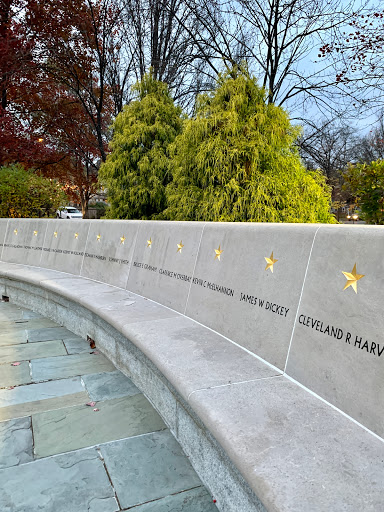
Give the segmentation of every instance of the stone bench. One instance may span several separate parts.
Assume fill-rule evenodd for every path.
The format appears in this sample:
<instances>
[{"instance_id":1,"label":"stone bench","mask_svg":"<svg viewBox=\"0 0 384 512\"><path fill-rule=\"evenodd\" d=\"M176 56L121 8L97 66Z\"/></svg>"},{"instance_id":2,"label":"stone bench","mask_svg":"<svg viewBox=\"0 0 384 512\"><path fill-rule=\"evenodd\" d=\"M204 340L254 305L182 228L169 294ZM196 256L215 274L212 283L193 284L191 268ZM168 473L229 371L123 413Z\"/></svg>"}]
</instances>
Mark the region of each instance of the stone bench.
<instances>
[{"instance_id":1,"label":"stone bench","mask_svg":"<svg viewBox=\"0 0 384 512\"><path fill-rule=\"evenodd\" d=\"M81 336L94 339L98 347L145 393L165 420L217 502L218 510L235 512L270 511L384 511L383 475L384 390L383 289L383 230L379 227L351 226L202 223L80 220L0 219L0 292L14 302L42 313Z\"/></svg>"}]
</instances>

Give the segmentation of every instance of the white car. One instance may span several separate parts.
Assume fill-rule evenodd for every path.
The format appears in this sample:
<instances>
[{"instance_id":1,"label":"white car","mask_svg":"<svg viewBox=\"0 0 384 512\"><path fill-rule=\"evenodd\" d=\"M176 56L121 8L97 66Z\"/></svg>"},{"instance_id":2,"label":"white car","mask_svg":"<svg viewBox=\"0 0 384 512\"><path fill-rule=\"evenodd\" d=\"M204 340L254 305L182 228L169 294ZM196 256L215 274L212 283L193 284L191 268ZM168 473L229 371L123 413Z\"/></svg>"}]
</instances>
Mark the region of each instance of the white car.
<instances>
[{"instance_id":1,"label":"white car","mask_svg":"<svg viewBox=\"0 0 384 512\"><path fill-rule=\"evenodd\" d=\"M80 219L82 218L82 214L77 208L69 206L64 206L66 207L60 207L57 211L55 216L59 219Z\"/></svg>"}]
</instances>

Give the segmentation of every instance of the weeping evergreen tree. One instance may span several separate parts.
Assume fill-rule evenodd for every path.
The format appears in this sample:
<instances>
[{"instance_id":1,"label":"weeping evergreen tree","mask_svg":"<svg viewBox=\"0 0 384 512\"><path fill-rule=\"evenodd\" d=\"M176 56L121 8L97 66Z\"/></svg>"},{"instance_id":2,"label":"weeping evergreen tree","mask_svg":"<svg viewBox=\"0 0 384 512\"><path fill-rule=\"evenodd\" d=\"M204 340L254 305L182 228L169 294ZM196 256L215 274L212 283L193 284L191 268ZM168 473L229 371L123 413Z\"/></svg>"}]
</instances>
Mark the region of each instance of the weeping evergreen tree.
<instances>
[{"instance_id":1,"label":"weeping evergreen tree","mask_svg":"<svg viewBox=\"0 0 384 512\"><path fill-rule=\"evenodd\" d=\"M185 121L183 133L176 138L172 148L173 181L167 186L168 207L165 213L167 218L177 220L231 221L296 222L335 222L329 211L330 191L321 173L306 171L302 164L294 143L301 130L292 126L285 111L281 108L266 102L266 93L246 71L236 69L221 76L214 93L202 95L198 98L195 118Z\"/></svg>"},{"instance_id":2,"label":"weeping evergreen tree","mask_svg":"<svg viewBox=\"0 0 384 512\"><path fill-rule=\"evenodd\" d=\"M107 188L108 199L110 206L107 214L108 218L127 219L152 219L161 218L161 213L166 207L166 197L165 190L172 177L168 152L168 146L182 130L181 109L175 106L169 92L166 84L155 80L149 73L133 88L137 95L137 99L124 108L122 112L118 115L112 127L113 135L110 145L111 152L99 172L99 182Z\"/></svg>"}]
</instances>

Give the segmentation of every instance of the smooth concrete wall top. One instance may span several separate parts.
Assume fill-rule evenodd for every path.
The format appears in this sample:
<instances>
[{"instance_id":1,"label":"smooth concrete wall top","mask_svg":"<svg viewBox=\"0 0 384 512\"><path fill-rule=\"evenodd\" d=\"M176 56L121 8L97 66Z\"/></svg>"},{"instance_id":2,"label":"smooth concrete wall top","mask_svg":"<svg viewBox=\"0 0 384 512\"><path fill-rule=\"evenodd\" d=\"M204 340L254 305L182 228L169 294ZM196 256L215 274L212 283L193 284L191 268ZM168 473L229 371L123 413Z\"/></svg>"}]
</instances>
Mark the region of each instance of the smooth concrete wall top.
<instances>
[{"instance_id":1,"label":"smooth concrete wall top","mask_svg":"<svg viewBox=\"0 0 384 512\"><path fill-rule=\"evenodd\" d=\"M110 284L137 293L173 309L220 333L305 386L379 435L384 436L384 345L383 338L384 318L382 311L384 299L384 230L380 227L361 226L282 224L250 224L82 220L9 219L0 221L0 244L4 238L1 260L7 262L25 264L60 270Z\"/></svg>"}]
</instances>

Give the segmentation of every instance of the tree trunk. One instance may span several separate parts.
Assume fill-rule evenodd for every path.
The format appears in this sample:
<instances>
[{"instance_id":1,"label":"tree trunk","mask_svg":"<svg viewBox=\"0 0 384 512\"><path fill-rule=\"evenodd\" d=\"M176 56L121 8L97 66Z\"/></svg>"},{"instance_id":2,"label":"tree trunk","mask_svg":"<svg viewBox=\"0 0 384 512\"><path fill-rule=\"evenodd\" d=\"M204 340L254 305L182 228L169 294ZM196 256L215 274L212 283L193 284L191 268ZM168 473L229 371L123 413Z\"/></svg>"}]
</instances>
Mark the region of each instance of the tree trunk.
<instances>
[{"instance_id":1,"label":"tree trunk","mask_svg":"<svg viewBox=\"0 0 384 512\"><path fill-rule=\"evenodd\" d=\"M89 192L86 190L81 190L80 192L80 196L81 206L83 218L85 218L86 215L88 211L89 197Z\"/></svg>"}]
</instances>

